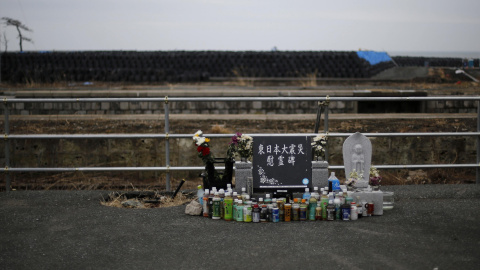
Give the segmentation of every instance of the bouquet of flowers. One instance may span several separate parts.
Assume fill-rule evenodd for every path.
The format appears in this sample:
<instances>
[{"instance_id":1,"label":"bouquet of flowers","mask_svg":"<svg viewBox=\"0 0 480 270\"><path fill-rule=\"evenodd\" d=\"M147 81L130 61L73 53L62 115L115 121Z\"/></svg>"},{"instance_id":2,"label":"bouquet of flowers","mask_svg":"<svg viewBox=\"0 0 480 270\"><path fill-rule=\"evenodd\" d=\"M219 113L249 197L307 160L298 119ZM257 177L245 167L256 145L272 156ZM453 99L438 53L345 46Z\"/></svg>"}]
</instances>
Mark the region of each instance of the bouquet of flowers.
<instances>
[{"instance_id":1,"label":"bouquet of flowers","mask_svg":"<svg viewBox=\"0 0 480 270\"><path fill-rule=\"evenodd\" d=\"M350 186L348 187L353 187L358 180L363 178L363 174L362 173L358 173L354 168L350 173L349 176L350 177L346 180L345 185Z\"/></svg>"},{"instance_id":2,"label":"bouquet of flowers","mask_svg":"<svg viewBox=\"0 0 480 270\"><path fill-rule=\"evenodd\" d=\"M370 175L369 184L372 186L380 186L380 183L382 179L379 172L375 167L371 166L370 169Z\"/></svg>"},{"instance_id":3,"label":"bouquet of flowers","mask_svg":"<svg viewBox=\"0 0 480 270\"><path fill-rule=\"evenodd\" d=\"M314 151L315 156L322 158L324 161L325 159L325 149L327 142L327 136L325 135L319 135L314 138L312 144L311 142L312 148L313 153Z\"/></svg>"},{"instance_id":4,"label":"bouquet of flowers","mask_svg":"<svg viewBox=\"0 0 480 270\"><path fill-rule=\"evenodd\" d=\"M237 153L239 154L241 158L247 159L251 157L253 153L253 138L250 136L237 132L232 138L227 151L227 156L232 159L236 152Z\"/></svg>"},{"instance_id":5,"label":"bouquet of flowers","mask_svg":"<svg viewBox=\"0 0 480 270\"><path fill-rule=\"evenodd\" d=\"M214 158L211 152L210 151L210 144L209 146L210 139L208 138L203 137L203 132L199 129L194 135L192 139L193 139L195 144L197 147L198 155L202 160L205 164L210 161L211 162L213 162Z\"/></svg>"}]
</instances>

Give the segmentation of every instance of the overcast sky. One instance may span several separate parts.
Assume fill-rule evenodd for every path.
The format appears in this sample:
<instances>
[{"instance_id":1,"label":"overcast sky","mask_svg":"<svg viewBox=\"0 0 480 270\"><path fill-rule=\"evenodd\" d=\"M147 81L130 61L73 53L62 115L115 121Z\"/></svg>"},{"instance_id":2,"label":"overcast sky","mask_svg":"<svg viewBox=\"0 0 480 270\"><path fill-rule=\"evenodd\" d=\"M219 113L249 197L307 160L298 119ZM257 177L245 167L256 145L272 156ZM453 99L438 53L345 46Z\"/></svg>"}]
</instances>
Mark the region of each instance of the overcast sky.
<instances>
[{"instance_id":1,"label":"overcast sky","mask_svg":"<svg viewBox=\"0 0 480 270\"><path fill-rule=\"evenodd\" d=\"M0 17L16 18L35 31L24 35L33 38L34 44L24 43L24 50L253 50L270 50L275 46L280 50L354 50L363 49L392 52L397 51L447 51L480 52L480 0L341 0L337 1L305 0L290 1L250 0L235 1L223 0L81 0L0 0ZM7 37L9 51L18 51L19 47L15 28L2 25L0 29L2 34L1 50L4 51L3 34Z\"/></svg>"}]
</instances>

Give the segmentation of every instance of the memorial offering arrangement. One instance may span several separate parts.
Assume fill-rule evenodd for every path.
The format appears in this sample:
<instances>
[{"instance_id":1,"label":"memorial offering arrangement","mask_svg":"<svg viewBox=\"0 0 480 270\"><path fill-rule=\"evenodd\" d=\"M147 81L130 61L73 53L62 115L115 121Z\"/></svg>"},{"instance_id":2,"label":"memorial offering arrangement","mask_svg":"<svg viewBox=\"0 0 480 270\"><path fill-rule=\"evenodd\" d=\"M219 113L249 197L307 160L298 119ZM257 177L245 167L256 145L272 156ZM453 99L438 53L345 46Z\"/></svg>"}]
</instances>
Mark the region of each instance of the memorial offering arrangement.
<instances>
[{"instance_id":1,"label":"memorial offering arrangement","mask_svg":"<svg viewBox=\"0 0 480 270\"><path fill-rule=\"evenodd\" d=\"M383 205L367 199L356 192L348 191L344 185L342 190L338 180L333 173L329 179L329 187L320 188L316 187L311 194L309 188L305 188L305 192L300 197L292 198L288 196L285 198L271 198L271 194L266 193L264 197L251 198L244 187L240 195L232 190L230 186L226 190L213 188L211 191L207 189L203 192L203 196L199 197L199 201L202 205L203 217L219 220L256 223L265 222L317 221L333 221L337 220L346 221L354 221L360 218L374 216L376 208L383 208Z\"/></svg>"},{"instance_id":2,"label":"memorial offering arrangement","mask_svg":"<svg viewBox=\"0 0 480 270\"><path fill-rule=\"evenodd\" d=\"M364 217L383 215L383 210L393 209L393 193L380 191L381 176L379 171L371 165L372 147L370 140L362 134L357 132L346 139L343 145L343 155L346 178L342 186L333 171L328 177L328 163L325 159L325 149L328 138L324 135L318 135L312 139L308 136L258 136L252 137L236 133L229 148L236 147L234 151L229 149L229 156L243 148L249 150L241 154L242 162L236 162L236 183L234 191L229 183L218 190L214 185L204 191L200 185L195 203L198 215L217 220L258 223L263 222L318 221L354 221ZM194 137L199 155L203 156L203 148L207 146L200 130ZM248 157L252 157L252 162L245 162ZM312 156L317 158L312 161ZM241 146L242 141L245 146Z\"/></svg>"}]
</instances>

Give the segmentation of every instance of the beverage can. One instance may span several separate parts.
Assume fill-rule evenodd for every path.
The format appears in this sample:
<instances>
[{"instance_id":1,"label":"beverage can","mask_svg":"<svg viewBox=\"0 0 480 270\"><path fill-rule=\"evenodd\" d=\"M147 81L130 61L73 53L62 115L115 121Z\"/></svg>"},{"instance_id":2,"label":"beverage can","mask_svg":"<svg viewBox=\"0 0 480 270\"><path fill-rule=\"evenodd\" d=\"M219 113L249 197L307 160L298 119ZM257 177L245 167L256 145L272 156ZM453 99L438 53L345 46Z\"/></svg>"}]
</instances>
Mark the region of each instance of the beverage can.
<instances>
[{"instance_id":1,"label":"beverage can","mask_svg":"<svg viewBox=\"0 0 480 270\"><path fill-rule=\"evenodd\" d=\"M279 214L279 209L276 207L272 209L272 218L273 222L278 222L280 221Z\"/></svg>"}]
</instances>

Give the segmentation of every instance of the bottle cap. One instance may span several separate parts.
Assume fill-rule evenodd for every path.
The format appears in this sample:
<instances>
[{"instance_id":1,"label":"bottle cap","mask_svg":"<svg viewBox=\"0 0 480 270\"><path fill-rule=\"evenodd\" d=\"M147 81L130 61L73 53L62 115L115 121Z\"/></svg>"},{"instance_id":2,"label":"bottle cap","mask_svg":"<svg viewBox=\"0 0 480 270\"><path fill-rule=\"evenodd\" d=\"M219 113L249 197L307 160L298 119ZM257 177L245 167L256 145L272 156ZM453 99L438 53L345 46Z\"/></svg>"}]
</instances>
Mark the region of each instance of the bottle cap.
<instances>
[{"instance_id":1,"label":"bottle cap","mask_svg":"<svg viewBox=\"0 0 480 270\"><path fill-rule=\"evenodd\" d=\"M329 200L329 204L333 204L333 200Z\"/></svg>"},{"instance_id":2,"label":"bottle cap","mask_svg":"<svg viewBox=\"0 0 480 270\"><path fill-rule=\"evenodd\" d=\"M340 200L341 199L337 198L335 199L334 200L335 205L336 204L340 204Z\"/></svg>"},{"instance_id":3,"label":"bottle cap","mask_svg":"<svg viewBox=\"0 0 480 270\"><path fill-rule=\"evenodd\" d=\"M198 185L197 188L198 189L202 189L202 185Z\"/></svg>"},{"instance_id":4,"label":"bottle cap","mask_svg":"<svg viewBox=\"0 0 480 270\"><path fill-rule=\"evenodd\" d=\"M225 190L224 189L220 189L219 192L220 193L221 193L225 194Z\"/></svg>"},{"instance_id":5,"label":"bottle cap","mask_svg":"<svg viewBox=\"0 0 480 270\"><path fill-rule=\"evenodd\" d=\"M219 195L219 192L216 192L214 193L216 197L217 196Z\"/></svg>"},{"instance_id":6,"label":"bottle cap","mask_svg":"<svg viewBox=\"0 0 480 270\"><path fill-rule=\"evenodd\" d=\"M297 203L298 203L298 198L294 198L294 202Z\"/></svg>"},{"instance_id":7,"label":"bottle cap","mask_svg":"<svg viewBox=\"0 0 480 270\"><path fill-rule=\"evenodd\" d=\"M242 189L242 192L246 191L246 188L244 187L242 187L241 191Z\"/></svg>"},{"instance_id":8,"label":"bottle cap","mask_svg":"<svg viewBox=\"0 0 480 270\"><path fill-rule=\"evenodd\" d=\"M307 201L304 199L302 199L301 202L304 203Z\"/></svg>"},{"instance_id":9,"label":"bottle cap","mask_svg":"<svg viewBox=\"0 0 480 270\"><path fill-rule=\"evenodd\" d=\"M242 200L238 199L236 200L238 200L238 204L242 204L244 202Z\"/></svg>"},{"instance_id":10,"label":"bottle cap","mask_svg":"<svg viewBox=\"0 0 480 270\"><path fill-rule=\"evenodd\" d=\"M273 203L276 203L277 201L276 197L275 199L274 197L272 200Z\"/></svg>"},{"instance_id":11,"label":"bottle cap","mask_svg":"<svg viewBox=\"0 0 480 270\"><path fill-rule=\"evenodd\" d=\"M256 204L252 207L257 208L259 207L258 204Z\"/></svg>"},{"instance_id":12,"label":"bottle cap","mask_svg":"<svg viewBox=\"0 0 480 270\"><path fill-rule=\"evenodd\" d=\"M234 199L234 203L238 203L238 199Z\"/></svg>"},{"instance_id":13,"label":"bottle cap","mask_svg":"<svg viewBox=\"0 0 480 270\"><path fill-rule=\"evenodd\" d=\"M230 189L231 188L231 184L227 184L227 188Z\"/></svg>"},{"instance_id":14,"label":"bottle cap","mask_svg":"<svg viewBox=\"0 0 480 270\"><path fill-rule=\"evenodd\" d=\"M247 193L247 195L245 195L245 199L247 200L251 198L250 197Z\"/></svg>"},{"instance_id":15,"label":"bottle cap","mask_svg":"<svg viewBox=\"0 0 480 270\"><path fill-rule=\"evenodd\" d=\"M237 196L239 194L237 192L233 192L233 196Z\"/></svg>"},{"instance_id":16,"label":"bottle cap","mask_svg":"<svg viewBox=\"0 0 480 270\"><path fill-rule=\"evenodd\" d=\"M309 188L305 188L305 192L309 192Z\"/></svg>"},{"instance_id":17,"label":"bottle cap","mask_svg":"<svg viewBox=\"0 0 480 270\"><path fill-rule=\"evenodd\" d=\"M259 198L258 200L259 202L263 202L263 198Z\"/></svg>"},{"instance_id":18,"label":"bottle cap","mask_svg":"<svg viewBox=\"0 0 480 270\"><path fill-rule=\"evenodd\" d=\"M339 192L339 196L343 196L343 192Z\"/></svg>"},{"instance_id":19,"label":"bottle cap","mask_svg":"<svg viewBox=\"0 0 480 270\"><path fill-rule=\"evenodd\" d=\"M316 185L314 188L314 191L318 191L318 187Z\"/></svg>"},{"instance_id":20,"label":"bottle cap","mask_svg":"<svg viewBox=\"0 0 480 270\"><path fill-rule=\"evenodd\" d=\"M204 193L205 195L209 195L210 193L209 189L206 189Z\"/></svg>"},{"instance_id":21,"label":"bottle cap","mask_svg":"<svg viewBox=\"0 0 480 270\"><path fill-rule=\"evenodd\" d=\"M225 195L227 197L231 196L231 193L230 192L226 192Z\"/></svg>"},{"instance_id":22,"label":"bottle cap","mask_svg":"<svg viewBox=\"0 0 480 270\"><path fill-rule=\"evenodd\" d=\"M267 193L265 196L266 198L270 198L270 194Z\"/></svg>"}]
</instances>

